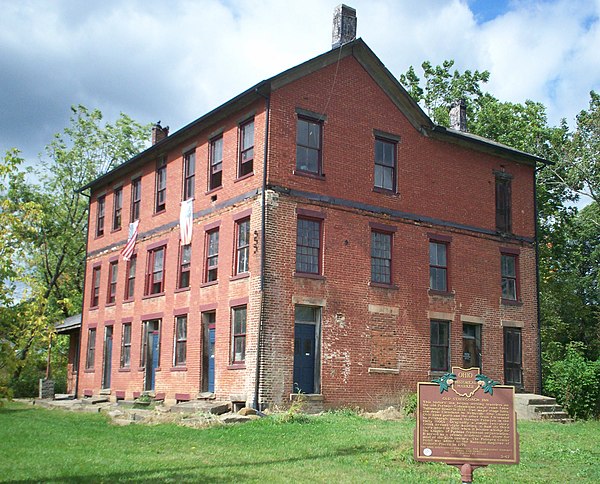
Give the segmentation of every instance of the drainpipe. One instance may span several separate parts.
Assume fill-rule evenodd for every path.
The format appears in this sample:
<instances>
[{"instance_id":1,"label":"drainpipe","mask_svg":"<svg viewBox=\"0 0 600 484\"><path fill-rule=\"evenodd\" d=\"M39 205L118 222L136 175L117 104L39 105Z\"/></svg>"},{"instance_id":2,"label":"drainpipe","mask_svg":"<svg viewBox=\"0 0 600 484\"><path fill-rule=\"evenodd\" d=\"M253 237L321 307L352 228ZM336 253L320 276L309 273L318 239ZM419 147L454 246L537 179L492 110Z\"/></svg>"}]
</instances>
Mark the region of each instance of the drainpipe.
<instances>
[{"instance_id":1,"label":"drainpipe","mask_svg":"<svg viewBox=\"0 0 600 484\"><path fill-rule=\"evenodd\" d=\"M539 219L537 197L537 173L543 169L546 165L542 165L539 169L535 166L534 171L534 218L535 255L536 271L536 282L537 304L537 345L538 367L538 384L539 394L542 394L542 362L541 355L542 351L541 342L541 314L540 283L539 256L539 229L538 227Z\"/></svg>"},{"instance_id":2,"label":"drainpipe","mask_svg":"<svg viewBox=\"0 0 600 484\"><path fill-rule=\"evenodd\" d=\"M265 98L265 109L266 115L265 126L264 149L262 186L261 195L261 243L260 276L260 311L257 341L256 371L255 376L254 403L254 409L260 411L259 398L262 352L263 324L265 317L265 297L264 293L265 285L265 279L266 251L265 247L266 241L266 198L267 176L268 144L270 113L270 96L264 96L257 87L255 92Z\"/></svg>"},{"instance_id":3,"label":"drainpipe","mask_svg":"<svg viewBox=\"0 0 600 484\"><path fill-rule=\"evenodd\" d=\"M79 354L77 356L77 371L75 381L75 399L77 399L79 386L79 380L82 356L81 354L82 346L83 324L83 317L85 294L85 284L87 272L87 256L89 235L91 204L91 196L79 191L80 194L88 198L88 218L87 222L88 232L86 236L84 263L84 267L83 280L84 282L82 298L81 317L81 324L79 332L79 340L77 349Z\"/></svg>"}]
</instances>

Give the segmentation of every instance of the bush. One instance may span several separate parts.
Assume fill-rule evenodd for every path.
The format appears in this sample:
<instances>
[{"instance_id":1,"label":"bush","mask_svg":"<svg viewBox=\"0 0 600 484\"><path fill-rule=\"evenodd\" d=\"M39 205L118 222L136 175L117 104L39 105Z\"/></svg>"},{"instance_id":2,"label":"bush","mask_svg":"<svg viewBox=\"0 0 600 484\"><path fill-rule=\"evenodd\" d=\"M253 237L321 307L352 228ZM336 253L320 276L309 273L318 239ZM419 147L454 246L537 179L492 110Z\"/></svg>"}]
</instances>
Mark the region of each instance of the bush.
<instances>
[{"instance_id":1,"label":"bush","mask_svg":"<svg viewBox=\"0 0 600 484\"><path fill-rule=\"evenodd\" d=\"M555 397L557 401L571 417L581 419L588 419L600 416L600 360L594 361L587 360L584 355L585 345L580 342L572 342L567 345L564 359L549 363L549 371L545 379L544 385L546 390L551 396Z\"/></svg>"},{"instance_id":2,"label":"bush","mask_svg":"<svg viewBox=\"0 0 600 484\"><path fill-rule=\"evenodd\" d=\"M417 393L412 392L401 395L400 406L405 416L411 416L415 415L418 403L417 400Z\"/></svg>"}]
</instances>

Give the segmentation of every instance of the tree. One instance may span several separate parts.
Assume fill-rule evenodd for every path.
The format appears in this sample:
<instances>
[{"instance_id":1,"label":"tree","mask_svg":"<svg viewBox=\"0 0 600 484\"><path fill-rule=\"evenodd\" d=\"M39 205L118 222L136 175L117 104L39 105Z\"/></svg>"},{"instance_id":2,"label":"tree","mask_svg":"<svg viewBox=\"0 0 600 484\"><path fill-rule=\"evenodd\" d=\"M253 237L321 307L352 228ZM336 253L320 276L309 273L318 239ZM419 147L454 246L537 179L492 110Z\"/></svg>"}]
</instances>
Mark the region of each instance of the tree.
<instances>
[{"instance_id":1,"label":"tree","mask_svg":"<svg viewBox=\"0 0 600 484\"><path fill-rule=\"evenodd\" d=\"M20 330L20 338L12 341L18 348L13 379L18 379L31 352L40 350L55 321L77 313L81 309L87 226L88 199L77 190L98 176L126 161L144 148L150 127L141 125L122 113L115 124L103 123L100 110L89 110L83 106L72 107L71 123L48 144L39 167L13 173L22 162L15 150L7 154L6 169L13 168L4 199L13 203L7 213L17 222L24 207L37 207L37 217L28 224L13 224L11 230L17 245L27 248L18 255L19 274L9 275L8 279L13 281L27 277L27 300L12 306L27 313L21 317L26 324ZM36 177L36 182L27 181Z\"/></svg>"}]
</instances>

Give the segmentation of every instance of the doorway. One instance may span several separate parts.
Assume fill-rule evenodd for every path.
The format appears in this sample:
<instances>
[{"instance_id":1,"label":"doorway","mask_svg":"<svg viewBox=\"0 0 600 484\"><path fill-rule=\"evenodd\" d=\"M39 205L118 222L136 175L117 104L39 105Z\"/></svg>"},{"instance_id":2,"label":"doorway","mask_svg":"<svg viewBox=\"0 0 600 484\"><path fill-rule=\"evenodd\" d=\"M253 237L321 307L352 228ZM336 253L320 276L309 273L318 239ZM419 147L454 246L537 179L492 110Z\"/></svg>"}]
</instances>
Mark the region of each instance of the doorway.
<instances>
[{"instance_id":1,"label":"doorway","mask_svg":"<svg viewBox=\"0 0 600 484\"><path fill-rule=\"evenodd\" d=\"M506 385L512 385L519 389L523 389L522 366L522 347L521 328L511 327L504 327L504 380Z\"/></svg>"},{"instance_id":2,"label":"doorway","mask_svg":"<svg viewBox=\"0 0 600 484\"><path fill-rule=\"evenodd\" d=\"M293 385L292 393L299 393L312 394L320 392L320 343L319 339L320 321L320 308L307 306L296 306L295 311L294 346Z\"/></svg>"},{"instance_id":3,"label":"doorway","mask_svg":"<svg viewBox=\"0 0 600 484\"><path fill-rule=\"evenodd\" d=\"M103 350L104 358L103 362L102 385L102 389L110 389L111 383L112 361L113 328L113 326L106 326L105 329L104 347Z\"/></svg>"},{"instance_id":4,"label":"doorway","mask_svg":"<svg viewBox=\"0 0 600 484\"><path fill-rule=\"evenodd\" d=\"M202 368L202 374L201 391L214 393L215 389L215 343L216 337L215 333L216 327L216 312L203 313L203 335Z\"/></svg>"},{"instance_id":5,"label":"doorway","mask_svg":"<svg viewBox=\"0 0 600 484\"><path fill-rule=\"evenodd\" d=\"M142 334L142 365L144 368L144 391L155 391L156 370L159 366L160 356L160 320L143 321Z\"/></svg>"}]
</instances>

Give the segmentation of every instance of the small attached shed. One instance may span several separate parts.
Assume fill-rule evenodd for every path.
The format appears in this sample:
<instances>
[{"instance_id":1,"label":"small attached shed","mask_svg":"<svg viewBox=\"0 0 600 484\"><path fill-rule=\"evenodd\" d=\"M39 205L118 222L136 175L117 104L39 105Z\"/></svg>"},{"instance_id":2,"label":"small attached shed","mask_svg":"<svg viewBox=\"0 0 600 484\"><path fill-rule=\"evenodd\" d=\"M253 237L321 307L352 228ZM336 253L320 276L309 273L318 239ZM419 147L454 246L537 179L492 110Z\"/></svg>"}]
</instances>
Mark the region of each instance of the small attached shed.
<instances>
[{"instance_id":1,"label":"small attached shed","mask_svg":"<svg viewBox=\"0 0 600 484\"><path fill-rule=\"evenodd\" d=\"M56 333L59 335L65 335L69 336L69 348L67 374L67 394L75 394L76 388L77 375L79 364L79 347L82 315L78 314L67 318L56 326Z\"/></svg>"}]
</instances>

